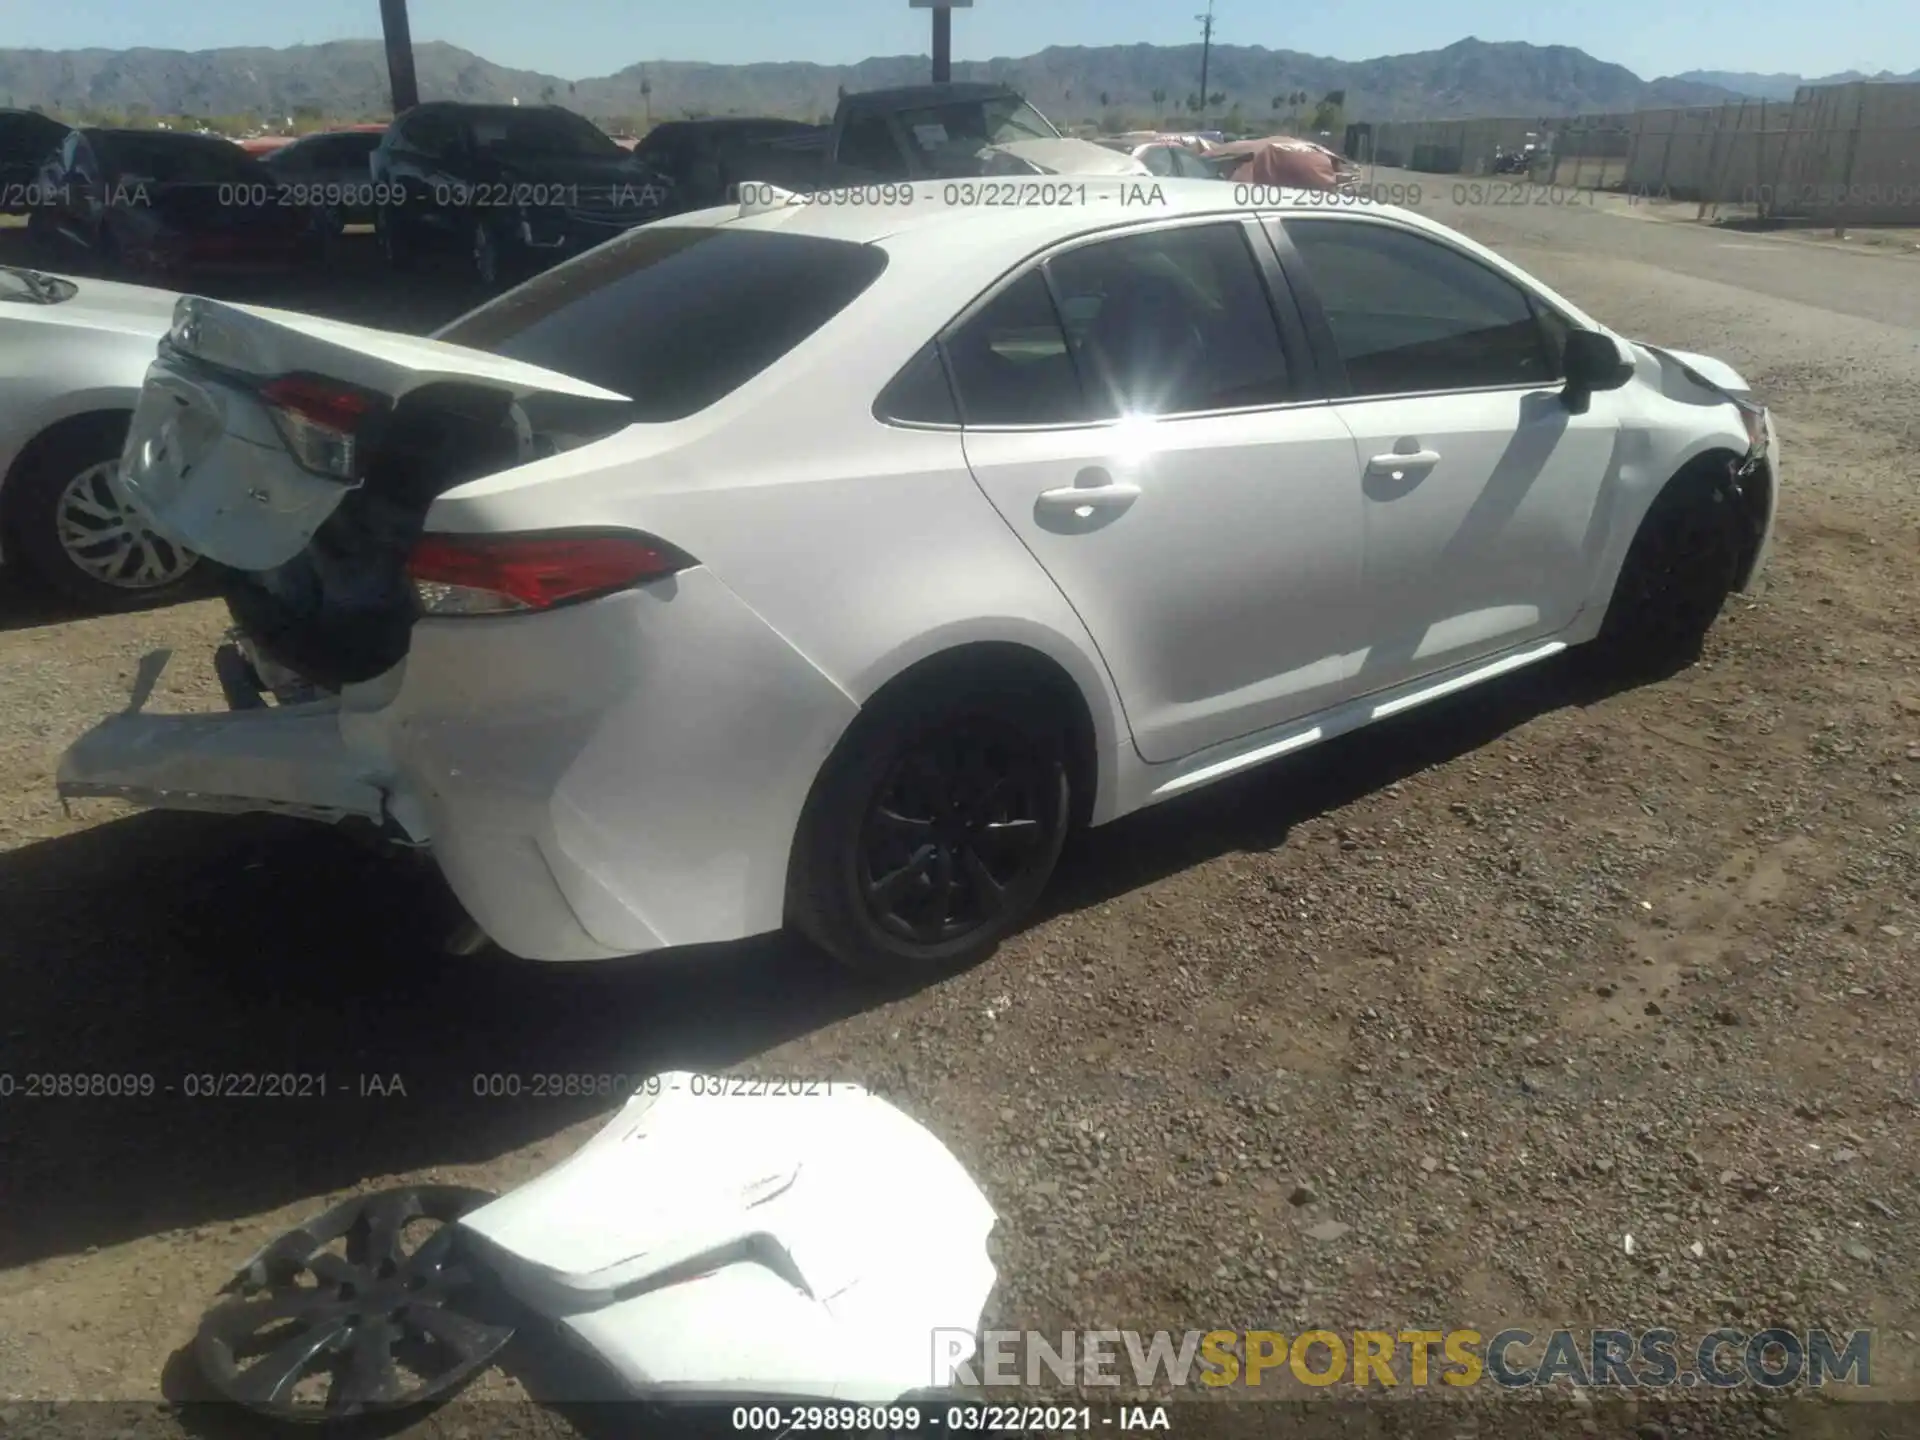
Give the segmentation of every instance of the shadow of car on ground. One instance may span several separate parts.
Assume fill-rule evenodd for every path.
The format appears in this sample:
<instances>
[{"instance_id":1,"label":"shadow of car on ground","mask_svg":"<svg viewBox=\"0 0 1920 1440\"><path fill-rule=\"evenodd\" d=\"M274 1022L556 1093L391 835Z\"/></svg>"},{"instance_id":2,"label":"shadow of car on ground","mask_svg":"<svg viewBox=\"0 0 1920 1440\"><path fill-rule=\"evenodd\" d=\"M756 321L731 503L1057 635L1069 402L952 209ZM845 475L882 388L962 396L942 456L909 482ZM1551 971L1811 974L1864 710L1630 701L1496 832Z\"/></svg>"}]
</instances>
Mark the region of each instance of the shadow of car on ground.
<instances>
[{"instance_id":1,"label":"shadow of car on ground","mask_svg":"<svg viewBox=\"0 0 1920 1440\"><path fill-rule=\"evenodd\" d=\"M118 1087L152 1090L129 1098L8 1100L0 1126L0 1269L172 1229L243 1218L382 1176L491 1160L613 1107L618 1092L531 1098L533 1075L642 1077L663 1069L727 1067L893 997L850 982L827 958L784 935L616 962L541 966L490 952L462 958L441 951L454 911L432 867L397 862L317 825L289 820L153 812L0 853L0 1071L18 1091L32 1075L124 1076ZM1075 838L1040 919L1089 908L1225 853L1276 850L1297 824L1474 749L1547 712L1586 698L1557 661ZM886 1088L904 1061L882 1053L848 1064L847 1077ZM258 1076L285 1076L306 1098L210 1097L186 1092L259 1089ZM520 1098L503 1095L493 1077L519 1077Z\"/></svg>"}]
</instances>

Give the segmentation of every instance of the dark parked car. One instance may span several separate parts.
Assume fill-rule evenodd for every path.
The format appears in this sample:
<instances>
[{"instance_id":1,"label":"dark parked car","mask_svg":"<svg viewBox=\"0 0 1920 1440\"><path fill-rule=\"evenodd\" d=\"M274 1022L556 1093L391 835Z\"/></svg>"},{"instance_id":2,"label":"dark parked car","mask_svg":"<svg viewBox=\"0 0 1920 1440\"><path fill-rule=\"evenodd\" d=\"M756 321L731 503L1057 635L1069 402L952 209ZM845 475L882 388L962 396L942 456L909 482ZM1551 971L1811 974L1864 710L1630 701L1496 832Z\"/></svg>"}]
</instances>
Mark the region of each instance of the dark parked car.
<instances>
[{"instance_id":1,"label":"dark parked car","mask_svg":"<svg viewBox=\"0 0 1920 1440\"><path fill-rule=\"evenodd\" d=\"M651 129L633 147L634 156L672 179L679 208L691 210L724 204L738 198L730 189L741 180L754 177L735 173L738 147L814 133L816 128L802 122L772 118L723 118L697 121L667 121Z\"/></svg>"},{"instance_id":2,"label":"dark parked car","mask_svg":"<svg viewBox=\"0 0 1920 1440\"><path fill-rule=\"evenodd\" d=\"M675 209L670 179L626 150L582 116L556 106L523 107L429 101L395 119L372 157L371 175L382 202L374 220L384 249L395 266L408 266L428 247L457 247L466 253L480 279L491 287L509 284Z\"/></svg>"},{"instance_id":3,"label":"dark parked car","mask_svg":"<svg viewBox=\"0 0 1920 1440\"><path fill-rule=\"evenodd\" d=\"M245 272L282 269L313 257L318 239L309 210L280 202L279 185L262 165L224 137L179 132L88 127L72 131L40 172L43 204L32 212L29 224L36 245L54 265L85 257L105 271L176 288L187 276L208 272Z\"/></svg>"},{"instance_id":4,"label":"dark parked car","mask_svg":"<svg viewBox=\"0 0 1920 1440\"><path fill-rule=\"evenodd\" d=\"M42 166L70 129L64 123L34 111L18 109L0 109L0 214L26 214L38 204L37 184Z\"/></svg>"},{"instance_id":5,"label":"dark parked car","mask_svg":"<svg viewBox=\"0 0 1920 1440\"><path fill-rule=\"evenodd\" d=\"M275 202L311 207L319 230L336 236L348 225L372 224L377 206L370 161L383 136L380 131L344 130L306 135L259 158L281 188Z\"/></svg>"}]
</instances>

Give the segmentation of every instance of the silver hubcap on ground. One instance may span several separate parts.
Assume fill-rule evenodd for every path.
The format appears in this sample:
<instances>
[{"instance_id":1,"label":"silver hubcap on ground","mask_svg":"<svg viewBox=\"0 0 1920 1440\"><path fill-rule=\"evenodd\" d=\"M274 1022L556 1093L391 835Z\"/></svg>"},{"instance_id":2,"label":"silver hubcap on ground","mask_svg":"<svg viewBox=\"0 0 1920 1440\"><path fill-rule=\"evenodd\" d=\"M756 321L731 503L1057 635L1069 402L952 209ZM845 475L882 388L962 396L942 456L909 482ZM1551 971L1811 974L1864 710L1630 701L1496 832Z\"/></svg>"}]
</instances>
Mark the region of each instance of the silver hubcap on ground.
<instances>
[{"instance_id":1,"label":"silver hubcap on ground","mask_svg":"<svg viewBox=\"0 0 1920 1440\"><path fill-rule=\"evenodd\" d=\"M75 475L62 492L55 514L59 541L70 562L90 578L119 589L144 591L177 582L195 565L198 557L151 532L117 493L117 460L93 465Z\"/></svg>"}]
</instances>

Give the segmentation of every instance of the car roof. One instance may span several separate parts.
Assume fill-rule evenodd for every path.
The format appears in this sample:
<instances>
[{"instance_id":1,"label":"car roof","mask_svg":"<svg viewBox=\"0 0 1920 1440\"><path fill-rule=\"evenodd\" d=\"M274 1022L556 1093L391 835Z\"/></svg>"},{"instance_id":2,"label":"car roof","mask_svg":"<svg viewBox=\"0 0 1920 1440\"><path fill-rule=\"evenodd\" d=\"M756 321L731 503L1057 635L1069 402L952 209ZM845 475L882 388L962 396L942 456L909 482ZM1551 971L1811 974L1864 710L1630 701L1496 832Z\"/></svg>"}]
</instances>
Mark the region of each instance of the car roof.
<instances>
[{"instance_id":1,"label":"car roof","mask_svg":"<svg viewBox=\"0 0 1920 1440\"><path fill-rule=\"evenodd\" d=\"M442 101L423 102L403 112L397 119L412 117L423 113L448 111L467 112L495 112L505 114L549 112L577 114L566 107L552 103L524 105L496 102Z\"/></svg>"},{"instance_id":2,"label":"car roof","mask_svg":"<svg viewBox=\"0 0 1920 1440\"><path fill-rule=\"evenodd\" d=\"M1247 188L1208 178L1043 176L1030 178L884 184L829 192L812 201L802 196L745 214L741 205L695 212L658 223L716 225L872 243L1004 245L1010 255L1104 229L1163 218L1307 212L1317 217L1339 214L1390 216L1423 229L1441 228L1413 212L1360 199L1336 208L1326 206L1324 192L1259 187L1258 204L1249 206Z\"/></svg>"},{"instance_id":3,"label":"car roof","mask_svg":"<svg viewBox=\"0 0 1920 1440\"><path fill-rule=\"evenodd\" d=\"M659 122L648 130L648 135L694 129L705 131L721 129L766 128L809 130L820 128L808 122L785 117L763 116L719 116L697 119L676 119Z\"/></svg>"},{"instance_id":4,"label":"car roof","mask_svg":"<svg viewBox=\"0 0 1920 1440\"><path fill-rule=\"evenodd\" d=\"M199 144L217 144L237 149L233 142L218 134L139 127L82 127L81 133L88 138L155 140L166 142L189 142Z\"/></svg>"},{"instance_id":5,"label":"car roof","mask_svg":"<svg viewBox=\"0 0 1920 1440\"><path fill-rule=\"evenodd\" d=\"M1005 85L988 82L938 82L885 88L848 93L844 99L861 103L893 104L910 101L926 104L940 104L1009 96L1020 98L1018 92Z\"/></svg>"},{"instance_id":6,"label":"car roof","mask_svg":"<svg viewBox=\"0 0 1920 1440\"><path fill-rule=\"evenodd\" d=\"M369 142L370 147L376 146L383 137L381 132L355 129L317 131L289 139L281 149L290 149L302 145L324 140L354 139Z\"/></svg>"}]
</instances>

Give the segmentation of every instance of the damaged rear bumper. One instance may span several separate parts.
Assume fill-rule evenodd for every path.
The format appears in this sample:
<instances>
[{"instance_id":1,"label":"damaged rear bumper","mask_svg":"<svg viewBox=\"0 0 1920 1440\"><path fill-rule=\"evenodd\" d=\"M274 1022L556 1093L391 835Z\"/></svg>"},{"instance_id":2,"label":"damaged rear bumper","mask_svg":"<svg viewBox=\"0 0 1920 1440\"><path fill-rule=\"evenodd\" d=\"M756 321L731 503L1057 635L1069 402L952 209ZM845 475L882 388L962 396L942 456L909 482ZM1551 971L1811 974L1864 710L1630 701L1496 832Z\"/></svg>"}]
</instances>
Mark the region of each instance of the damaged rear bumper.
<instances>
[{"instance_id":1,"label":"damaged rear bumper","mask_svg":"<svg viewBox=\"0 0 1920 1440\"><path fill-rule=\"evenodd\" d=\"M535 961L591 960L745 938L783 924L789 849L814 775L858 709L854 702L707 571L694 569L665 584L534 616L419 622L403 666L333 699L191 715L116 714L83 736L62 758L57 781L62 797L107 796L158 808L287 814L321 821L368 820L399 839L425 845L468 914L506 952Z\"/></svg>"},{"instance_id":2,"label":"damaged rear bumper","mask_svg":"<svg viewBox=\"0 0 1920 1440\"><path fill-rule=\"evenodd\" d=\"M56 786L61 798L110 797L152 807L230 813L269 812L322 821L359 819L399 829L389 808L391 782L376 765L350 750L341 734L339 702L325 701L298 707L245 709L229 713L152 715L133 711L108 718L84 735L61 757Z\"/></svg>"}]
</instances>

